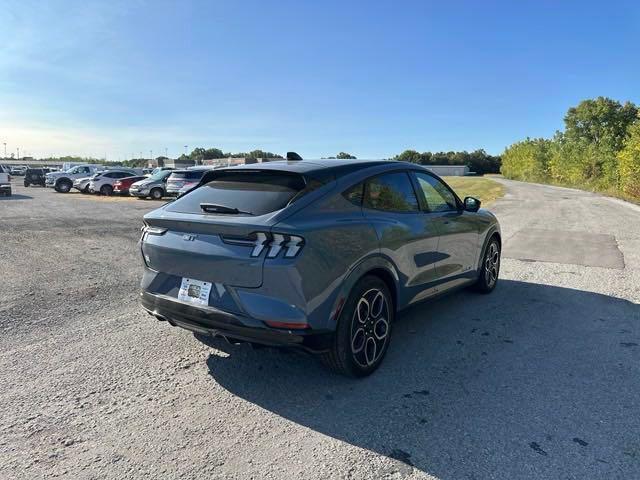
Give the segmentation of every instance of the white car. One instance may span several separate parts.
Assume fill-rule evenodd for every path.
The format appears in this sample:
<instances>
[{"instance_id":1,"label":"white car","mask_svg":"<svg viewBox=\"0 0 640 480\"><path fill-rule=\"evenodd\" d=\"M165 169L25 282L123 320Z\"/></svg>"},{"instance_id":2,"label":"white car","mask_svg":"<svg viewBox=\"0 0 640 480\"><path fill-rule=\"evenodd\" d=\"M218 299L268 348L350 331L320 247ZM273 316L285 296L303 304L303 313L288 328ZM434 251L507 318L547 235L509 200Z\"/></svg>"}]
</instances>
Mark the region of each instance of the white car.
<instances>
[{"instance_id":1,"label":"white car","mask_svg":"<svg viewBox=\"0 0 640 480\"><path fill-rule=\"evenodd\" d=\"M99 193L108 196L113 193L113 185L117 180L128 177L134 176L137 174L132 170L109 170L98 173L91 178L88 187L89 193Z\"/></svg>"}]
</instances>

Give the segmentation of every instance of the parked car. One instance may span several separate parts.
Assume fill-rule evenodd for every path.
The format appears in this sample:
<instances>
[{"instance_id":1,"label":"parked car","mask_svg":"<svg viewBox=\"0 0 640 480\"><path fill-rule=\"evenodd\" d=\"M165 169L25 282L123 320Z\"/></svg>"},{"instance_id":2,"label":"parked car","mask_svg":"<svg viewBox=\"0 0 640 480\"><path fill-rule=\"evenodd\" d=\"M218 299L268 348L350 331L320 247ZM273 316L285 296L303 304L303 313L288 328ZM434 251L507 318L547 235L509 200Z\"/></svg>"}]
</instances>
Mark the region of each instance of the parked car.
<instances>
[{"instance_id":1,"label":"parked car","mask_svg":"<svg viewBox=\"0 0 640 480\"><path fill-rule=\"evenodd\" d=\"M115 181L113 187L113 194L128 195L129 193L129 189L132 184L139 181L146 179L148 177L142 176L129 176L131 177L126 177Z\"/></svg>"},{"instance_id":2,"label":"parked car","mask_svg":"<svg viewBox=\"0 0 640 480\"><path fill-rule=\"evenodd\" d=\"M26 166L12 166L11 169L10 174L16 176L24 176L26 172L27 168Z\"/></svg>"},{"instance_id":3,"label":"parked car","mask_svg":"<svg viewBox=\"0 0 640 480\"><path fill-rule=\"evenodd\" d=\"M98 175L97 173L91 176L78 178L73 181L73 188L81 192L86 194L90 193L89 190L89 184L94 175Z\"/></svg>"},{"instance_id":4,"label":"parked car","mask_svg":"<svg viewBox=\"0 0 640 480\"><path fill-rule=\"evenodd\" d=\"M236 342L298 347L318 354L331 369L352 376L367 376L379 366L388 348L396 312L414 304L467 285L487 294L495 288L500 268L501 232L496 217L480 208L480 200L467 196L463 202L443 180L419 165L394 161L315 160L290 162L272 162L213 170L205 174L199 186L182 197L145 215L141 251L145 266L141 287L141 306L157 318L197 333L202 338L221 336Z\"/></svg>"},{"instance_id":5,"label":"parked car","mask_svg":"<svg viewBox=\"0 0 640 480\"><path fill-rule=\"evenodd\" d=\"M0 171L0 194L8 196L12 196L11 178L10 174L4 171L3 167Z\"/></svg>"},{"instance_id":6,"label":"parked car","mask_svg":"<svg viewBox=\"0 0 640 480\"><path fill-rule=\"evenodd\" d=\"M97 173L97 174L92 177L89 183L89 193L99 193L108 196L113 193L113 185L117 180L135 175L135 172L128 170L119 170L113 169Z\"/></svg>"},{"instance_id":7,"label":"parked car","mask_svg":"<svg viewBox=\"0 0 640 480\"><path fill-rule=\"evenodd\" d=\"M174 170L168 178L166 184L166 192L167 196L179 196L181 191L186 191L192 188L200 182L200 180L206 172L212 170L214 167L205 167L201 166L182 170Z\"/></svg>"},{"instance_id":8,"label":"parked car","mask_svg":"<svg viewBox=\"0 0 640 480\"><path fill-rule=\"evenodd\" d=\"M25 171L24 186L27 187L34 185L39 185L43 187L45 186L45 175L50 172L48 168L27 168L26 173Z\"/></svg>"},{"instance_id":9,"label":"parked car","mask_svg":"<svg viewBox=\"0 0 640 480\"><path fill-rule=\"evenodd\" d=\"M59 172L54 172L46 174L45 186L52 187L59 193L68 193L73 186L73 183L76 179L89 177L104 170L103 165L94 165L87 164L83 165L78 165L73 167L68 170Z\"/></svg>"},{"instance_id":10,"label":"parked car","mask_svg":"<svg viewBox=\"0 0 640 480\"><path fill-rule=\"evenodd\" d=\"M129 189L129 194L141 198L150 198L158 200L165 196L166 192L166 184L168 176L172 173L172 170L161 170L153 175L145 179L132 184Z\"/></svg>"}]
</instances>

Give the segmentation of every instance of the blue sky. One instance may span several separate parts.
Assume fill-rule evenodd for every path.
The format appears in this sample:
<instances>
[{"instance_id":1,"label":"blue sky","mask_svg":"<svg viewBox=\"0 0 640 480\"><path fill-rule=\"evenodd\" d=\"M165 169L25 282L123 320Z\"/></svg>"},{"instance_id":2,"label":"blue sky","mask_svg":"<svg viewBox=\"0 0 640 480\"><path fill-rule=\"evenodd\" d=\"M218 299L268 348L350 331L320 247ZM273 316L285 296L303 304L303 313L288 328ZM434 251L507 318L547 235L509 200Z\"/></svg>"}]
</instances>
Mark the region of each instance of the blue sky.
<instances>
[{"instance_id":1,"label":"blue sky","mask_svg":"<svg viewBox=\"0 0 640 480\"><path fill-rule=\"evenodd\" d=\"M176 155L195 146L218 147L230 152L261 148L279 153L294 150L309 158L349 151L361 158L383 158L409 148L434 151L484 148L491 153L500 153L508 144L527 136L549 136L562 125L564 111L582 99L602 95L640 103L640 5L636 2L560 2L292 1L177 1L33 2L24 0L4 2L0 19L0 141L35 156L77 154L122 159L149 153Z\"/></svg>"}]
</instances>

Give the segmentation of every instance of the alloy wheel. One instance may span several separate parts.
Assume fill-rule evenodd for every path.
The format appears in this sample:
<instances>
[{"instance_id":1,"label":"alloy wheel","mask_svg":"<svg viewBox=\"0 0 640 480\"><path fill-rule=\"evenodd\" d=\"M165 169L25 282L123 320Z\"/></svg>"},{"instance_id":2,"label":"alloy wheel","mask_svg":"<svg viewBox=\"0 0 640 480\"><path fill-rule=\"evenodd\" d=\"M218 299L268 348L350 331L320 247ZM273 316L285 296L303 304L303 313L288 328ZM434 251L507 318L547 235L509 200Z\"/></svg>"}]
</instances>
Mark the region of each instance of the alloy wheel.
<instances>
[{"instance_id":1,"label":"alloy wheel","mask_svg":"<svg viewBox=\"0 0 640 480\"><path fill-rule=\"evenodd\" d=\"M356 305L351 324L351 349L355 362L362 367L370 367L379 359L384 352L389 336L389 303L384 293L378 289L370 289L363 294Z\"/></svg>"},{"instance_id":2,"label":"alloy wheel","mask_svg":"<svg viewBox=\"0 0 640 480\"><path fill-rule=\"evenodd\" d=\"M491 288L496 282L498 278L499 269L500 263L500 250L496 241L492 241L488 247L486 257L485 256L484 269L485 279L487 286Z\"/></svg>"}]
</instances>

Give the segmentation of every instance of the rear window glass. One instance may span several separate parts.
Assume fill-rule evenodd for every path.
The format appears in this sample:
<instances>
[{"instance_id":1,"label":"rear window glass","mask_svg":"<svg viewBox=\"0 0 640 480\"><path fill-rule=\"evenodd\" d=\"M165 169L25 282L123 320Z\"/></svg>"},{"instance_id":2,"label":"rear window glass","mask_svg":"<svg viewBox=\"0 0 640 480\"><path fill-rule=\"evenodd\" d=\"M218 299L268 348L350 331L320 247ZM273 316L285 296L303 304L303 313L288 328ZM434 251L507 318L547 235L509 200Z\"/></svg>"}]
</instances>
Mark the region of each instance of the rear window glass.
<instances>
[{"instance_id":1,"label":"rear window glass","mask_svg":"<svg viewBox=\"0 0 640 480\"><path fill-rule=\"evenodd\" d=\"M195 180L200 179L204 175L205 171L189 171L185 172L173 172L168 180Z\"/></svg>"},{"instance_id":2,"label":"rear window glass","mask_svg":"<svg viewBox=\"0 0 640 480\"><path fill-rule=\"evenodd\" d=\"M262 215L282 209L306 186L304 178L300 175L286 172L257 171L251 172L240 172L228 171L218 173L214 179L177 200L167 208L171 211L190 213L204 213L200 204L214 204L254 215ZM218 212L211 215L219 215Z\"/></svg>"}]
</instances>

